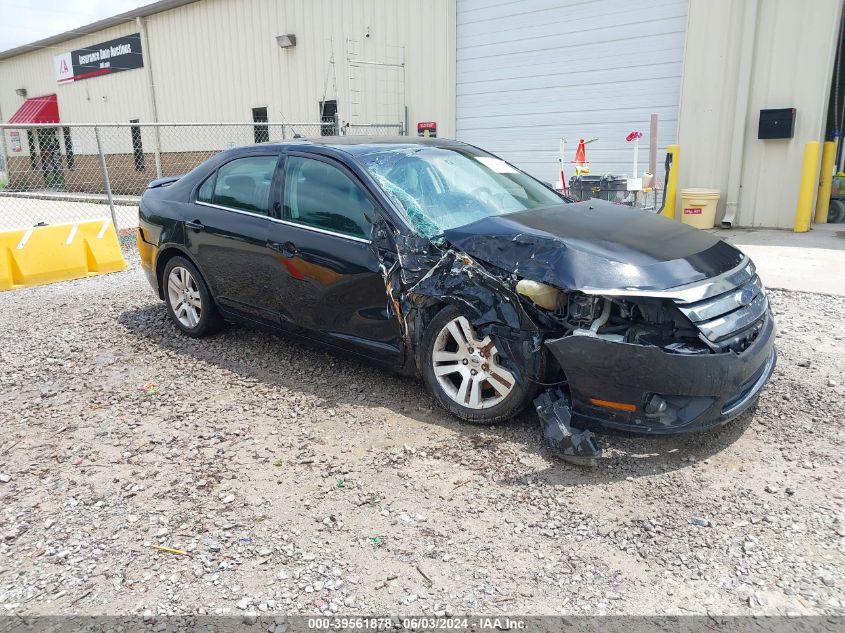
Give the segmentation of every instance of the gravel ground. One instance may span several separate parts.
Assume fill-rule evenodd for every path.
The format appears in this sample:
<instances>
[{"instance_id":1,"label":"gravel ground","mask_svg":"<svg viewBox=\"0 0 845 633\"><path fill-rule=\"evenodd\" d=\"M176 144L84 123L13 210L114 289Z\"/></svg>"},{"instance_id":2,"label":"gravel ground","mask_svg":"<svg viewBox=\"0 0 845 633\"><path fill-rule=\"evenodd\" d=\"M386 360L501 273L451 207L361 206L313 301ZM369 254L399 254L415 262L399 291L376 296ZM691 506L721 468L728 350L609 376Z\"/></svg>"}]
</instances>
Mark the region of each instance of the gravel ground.
<instances>
[{"instance_id":1,"label":"gravel ground","mask_svg":"<svg viewBox=\"0 0 845 633\"><path fill-rule=\"evenodd\" d=\"M107 276L0 294L0 408L4 421L0 438L0 612L39 614L365 613L658 614L845 614L845 500L843 495L845 299L774 291L770 294L780 326L778 370L755 411L714 432L675 438L601 437L607 457L593 470L558 462L544 447L536 416L530 413L507 425L487 429L464 425L437 408L419 383L270 335L231 325L214 339L195 341L177 334L133 259L127 271Z\"/></svg>"}]
</instances>

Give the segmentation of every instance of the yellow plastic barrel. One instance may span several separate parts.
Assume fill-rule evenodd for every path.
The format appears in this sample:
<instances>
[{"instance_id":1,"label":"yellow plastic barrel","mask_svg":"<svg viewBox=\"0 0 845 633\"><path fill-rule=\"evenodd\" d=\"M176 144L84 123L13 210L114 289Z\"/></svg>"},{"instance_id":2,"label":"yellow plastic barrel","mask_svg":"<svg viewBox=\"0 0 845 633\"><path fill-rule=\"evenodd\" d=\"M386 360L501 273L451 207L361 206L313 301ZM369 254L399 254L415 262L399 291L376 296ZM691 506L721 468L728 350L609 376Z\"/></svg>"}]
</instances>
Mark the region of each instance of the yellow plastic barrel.
<instances>
[{"instance_id":1,"label":"yellow plastic barrel","mask_svg":"<svg viewBox=\"0 0 845 633\"><path fill-rule=\"evenodd\" d=\"M681 190L682 210L681 218L683 223L701 229L709 229L714 227L717 206L720 196L720 191L716 189L694 188L689 188Z\"/></svg>"}]
</instances>

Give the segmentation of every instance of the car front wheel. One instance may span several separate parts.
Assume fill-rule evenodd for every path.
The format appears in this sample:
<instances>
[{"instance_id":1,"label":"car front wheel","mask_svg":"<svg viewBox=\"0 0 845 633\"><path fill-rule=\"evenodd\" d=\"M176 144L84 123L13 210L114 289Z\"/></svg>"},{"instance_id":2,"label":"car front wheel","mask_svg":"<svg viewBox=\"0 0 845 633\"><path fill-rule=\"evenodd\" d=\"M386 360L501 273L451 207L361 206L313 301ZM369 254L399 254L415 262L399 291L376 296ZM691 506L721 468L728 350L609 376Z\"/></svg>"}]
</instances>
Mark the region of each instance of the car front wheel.
<instances>
[{"instance_id":1,"label":"car front wheel","mask_svg":"<svg viewBox=\"0 0 845 633\"><path fill-rule=\"evenodd\" d=\"M479 337L470 323L455 307L449 306L440 311L430 323L423 336L420 361L423 378L432 394L444 408L458 417L469 422L483 424L493 424L509 419L518 413L525 405L528 395L525 388L503 364L499 354L490 337Z\"/></svg>"},{"instance_id":2,"label":"car front wheel","mask_svg":"<svg viewBox=\"0 0 845 633\"><path fill-rule=\"evenodd\" d=\"M163 277L165 286L165 299L170 317L178 328L189 336L198 338L210 335L220 330L222 322L206 285L195 266L185 258L175 257L166 264Z\"/></svg>"}]
</instances>

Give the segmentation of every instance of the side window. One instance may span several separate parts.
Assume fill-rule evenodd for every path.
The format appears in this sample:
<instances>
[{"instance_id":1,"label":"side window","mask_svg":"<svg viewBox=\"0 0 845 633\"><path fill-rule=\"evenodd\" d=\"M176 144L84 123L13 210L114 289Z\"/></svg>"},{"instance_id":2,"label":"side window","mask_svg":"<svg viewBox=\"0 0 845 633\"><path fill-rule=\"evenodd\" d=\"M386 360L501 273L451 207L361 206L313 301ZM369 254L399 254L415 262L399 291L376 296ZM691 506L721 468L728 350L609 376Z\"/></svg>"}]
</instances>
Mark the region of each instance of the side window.
<instances>
[{"instance_id":1,"label":"side window","mask_svg":"<svg viewBox=\"0 0 845 633\"><path fill-rule=\"evenodd\" d=\"M269 216L269 197L272 180L278 158L274 156L253 156L234 160L220 167L217 172L213 195L213 203L219 205Z\"/></svg>"},{"instance_id":2,"label":"side window","mask_svg":"<svg viewBox=\"0 0 845 633\"><path fill-rule=\"evenodd\" d=\"M213 195L214 179L215 174L213 172L203 183L200 187L197 194L197 201L202 202L211 203Z\"/></svg>"},{"instance_id":3,"label":"side window","mask_svg":"<svg viewBox=\"0 0 845 633\"><path fill-rule=\"evenodd\" d=\"M284 204L284 219L293 222L350 236L369 239L374 215L374 207L362 189L338 168L324 162L307 158L292 156L286 162Z\"/></svg>"}]
</instances>

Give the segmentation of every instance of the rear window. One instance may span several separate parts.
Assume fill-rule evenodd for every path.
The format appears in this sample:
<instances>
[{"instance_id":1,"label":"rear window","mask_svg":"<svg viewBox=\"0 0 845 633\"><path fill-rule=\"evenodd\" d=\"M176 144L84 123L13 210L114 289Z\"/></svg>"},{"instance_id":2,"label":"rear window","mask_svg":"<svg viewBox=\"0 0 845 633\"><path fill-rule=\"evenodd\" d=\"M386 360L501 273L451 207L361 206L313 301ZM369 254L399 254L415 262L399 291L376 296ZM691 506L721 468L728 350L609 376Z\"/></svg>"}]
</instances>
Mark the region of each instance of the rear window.
<instances>
[{"instance_id":1,"label":"rear window","mask_svg":"<svg viewBox=\"0 0 845 633\"><path fill-rule=\"evenodd\" d=\"M269 196L273 177L278 157L274 156L253 156L234 160L220 167L217 171L212 200L214 204L269 216ZM198 197L203 194L204 182Z\"/></svg>"}]
</instances>

